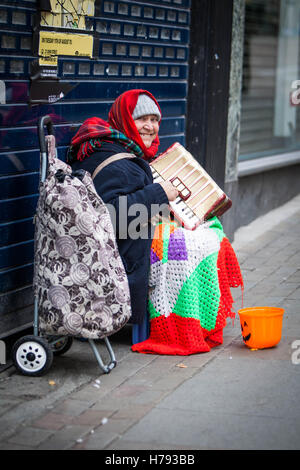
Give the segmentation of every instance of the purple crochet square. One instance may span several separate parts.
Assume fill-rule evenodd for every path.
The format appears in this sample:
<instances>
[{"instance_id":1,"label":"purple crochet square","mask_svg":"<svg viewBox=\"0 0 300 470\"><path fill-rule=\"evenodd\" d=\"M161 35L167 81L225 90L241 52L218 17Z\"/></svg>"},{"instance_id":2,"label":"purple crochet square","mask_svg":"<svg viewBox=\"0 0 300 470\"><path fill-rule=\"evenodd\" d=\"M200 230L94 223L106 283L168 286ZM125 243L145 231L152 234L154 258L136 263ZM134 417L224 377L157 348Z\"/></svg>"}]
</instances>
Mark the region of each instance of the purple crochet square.
<instances>
[{"instance_id":1,"label":"purple crochet square","mask_svg":"<svg viewBox=\"0 0 300 470\"><path fill-rule=\"evenodd\" d=\"M188 258L184 235L182 230L175 230L170 236L169 240L168 253L168 260L187 260Z\"/></svg>"},{"instance_id":2,"label":"purple crochet square","mask_svg":"<svg viewBox=\"0 0 300 470\"><path fill-rule=\"evenodd\" d=\"M160 261L160 260L156 253L151 249L150 254L150 261L151 265L159 261Z\"/></svg>"}]
</instances>

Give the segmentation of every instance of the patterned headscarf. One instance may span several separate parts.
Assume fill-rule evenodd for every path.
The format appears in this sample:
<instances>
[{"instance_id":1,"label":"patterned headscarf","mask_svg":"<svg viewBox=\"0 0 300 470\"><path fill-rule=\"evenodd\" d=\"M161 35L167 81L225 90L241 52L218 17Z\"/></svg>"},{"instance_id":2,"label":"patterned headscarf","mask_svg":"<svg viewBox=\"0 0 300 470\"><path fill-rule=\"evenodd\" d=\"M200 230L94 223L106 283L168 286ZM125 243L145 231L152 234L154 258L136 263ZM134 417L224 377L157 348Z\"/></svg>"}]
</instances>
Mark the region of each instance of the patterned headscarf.
<instances>
[{"instance_id":1,"label":"patterned headscarf","mask_svg":"<svg viewBox=\"0 0 300 470\"><path fill-rule=\"evenodd\" d=\"M154 101L160 110L159 104L151 93L142 89L134 89L122 93L115 101L110 109L107 122L97 117L88 118L81 126L76 134L71 141L71 145L68 152L68 161L71 163L77 160L82 161L100 148L103 142L118 142L127 150L146 160L151 160L156 154L160 143L157 135L149 149L144 144L137 129L132 116L140 94L146 94Z\"/></svg>"}]
</instances>

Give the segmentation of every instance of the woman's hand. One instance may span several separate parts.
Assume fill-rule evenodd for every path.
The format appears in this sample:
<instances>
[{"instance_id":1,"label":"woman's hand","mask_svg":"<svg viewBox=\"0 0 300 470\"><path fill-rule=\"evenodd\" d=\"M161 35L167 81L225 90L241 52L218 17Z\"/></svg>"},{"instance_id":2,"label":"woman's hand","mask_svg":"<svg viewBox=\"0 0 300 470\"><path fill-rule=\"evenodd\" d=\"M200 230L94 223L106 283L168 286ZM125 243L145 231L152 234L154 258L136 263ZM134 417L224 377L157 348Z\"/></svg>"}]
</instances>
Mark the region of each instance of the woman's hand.
<instances>
[{"instance_id":1,"label":"woman's hand","mask_svg":"<svg viewBox=\"0 0 300 470\"><path fill-rule=\"evenodd\" d=\"M175 187L170 181L165 181L160 183L159 183L165 191L169 201L174 201L178 196L179 192Z\"/></svg>"}]
</instances>

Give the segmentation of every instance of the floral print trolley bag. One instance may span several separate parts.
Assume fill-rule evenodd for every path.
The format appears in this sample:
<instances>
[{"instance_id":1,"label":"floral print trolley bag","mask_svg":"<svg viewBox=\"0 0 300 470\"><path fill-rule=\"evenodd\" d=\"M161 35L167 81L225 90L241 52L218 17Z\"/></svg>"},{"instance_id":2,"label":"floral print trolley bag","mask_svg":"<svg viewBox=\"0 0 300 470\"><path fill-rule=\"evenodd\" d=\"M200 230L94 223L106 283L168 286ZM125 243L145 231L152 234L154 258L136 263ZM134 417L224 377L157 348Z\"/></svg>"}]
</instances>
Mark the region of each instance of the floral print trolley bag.
<instances>
[{"instance_id":1,"label":"floral print trolley bag","mask_svg":"<svg viewBox=\"0 0 300 470\"><path fill-rule=\"evenodd\" d=\"M46 170L42 168L45 164L41 163L41 175L37 208L35 218L35 245L33 285L36 305L35 320L35 336L56 338L64 336L88 339L99 363L104 372L109 372L115 365L114 355L107 337L120 330L128 321L131 315L130 293L126 273L118 250L108 209L96 191L90 173L81 170L72 174L72 168L56 157L55 136L50 134L44 137L47 157ZM104 366L94 343L95 339L104 339L113 360L109 367ZM42 123L53 130L51 119L47 115ZM17 368L22 369L22 359L16 362Z\"/></svg>"}]
</instances>

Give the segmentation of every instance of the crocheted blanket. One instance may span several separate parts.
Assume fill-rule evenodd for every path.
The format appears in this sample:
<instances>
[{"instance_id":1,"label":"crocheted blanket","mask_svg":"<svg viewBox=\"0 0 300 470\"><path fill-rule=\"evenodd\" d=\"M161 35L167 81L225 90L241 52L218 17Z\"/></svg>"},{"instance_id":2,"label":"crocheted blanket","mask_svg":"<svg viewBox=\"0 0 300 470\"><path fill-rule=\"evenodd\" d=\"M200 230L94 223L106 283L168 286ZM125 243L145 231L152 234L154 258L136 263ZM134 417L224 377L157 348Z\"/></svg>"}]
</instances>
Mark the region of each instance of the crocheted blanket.
<instances>
[{"instance_id":1,"label":"crocheted blanket","mask_svg":"<svg viewBox=\"0 0 300 470\"><path fill-rule=\"evenodd\" d=\"M186 230L173 223L162 223L157 225L151 249L150 290L149 297L150 335L148 339L132 346L133 352L175 355L187 355L208 351L213 347L223 343L223 329L226 324L226 318L236 316L232 310L233 300L230 288L240 286L243 290L243 280L238 261L234 251L229 241L224 234L222 226L217 218L213 218L193 231Z\"/></svg>"}]
</instances>

